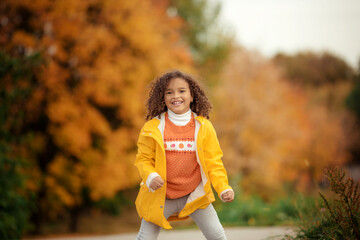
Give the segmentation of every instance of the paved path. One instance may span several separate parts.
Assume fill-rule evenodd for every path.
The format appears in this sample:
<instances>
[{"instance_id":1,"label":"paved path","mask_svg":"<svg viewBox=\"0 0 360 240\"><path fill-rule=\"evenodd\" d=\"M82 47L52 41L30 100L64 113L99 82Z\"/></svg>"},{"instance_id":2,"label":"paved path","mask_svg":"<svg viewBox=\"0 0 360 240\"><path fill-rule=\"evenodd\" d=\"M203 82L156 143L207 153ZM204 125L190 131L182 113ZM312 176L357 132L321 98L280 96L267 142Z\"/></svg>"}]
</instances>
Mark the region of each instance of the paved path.
<instances>
[{"instance_id":1,"label":"paved path","mask_svg":"<svg viewBox=\"0 0 360 240\"><path fill-rule=\"evenodd\" d=\"M260 240L269 239L273 240L277 239L281 239L284 235L293 233L292 229L288 227L234 227L232 228L225 228L226 233L229 240ZM169 240L167 239L176 240L203 240L205 239L200 230L195 229L193 230L162 230L159 235L158 240ZM136 233L130 233L128 234L105 235L103 236L77 237L58 238L60 237L53 238L41 238L41 240L134 240L136 236Z\"/></svg>"}]
</instances>

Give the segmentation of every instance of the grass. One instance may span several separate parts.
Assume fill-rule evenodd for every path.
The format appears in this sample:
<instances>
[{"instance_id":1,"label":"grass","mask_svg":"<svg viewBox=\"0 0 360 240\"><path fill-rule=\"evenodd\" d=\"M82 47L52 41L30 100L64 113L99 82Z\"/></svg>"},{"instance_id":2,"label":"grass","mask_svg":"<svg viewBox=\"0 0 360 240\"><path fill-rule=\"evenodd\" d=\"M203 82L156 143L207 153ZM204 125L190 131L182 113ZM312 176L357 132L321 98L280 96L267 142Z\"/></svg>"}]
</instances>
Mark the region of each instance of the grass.
<instances>
[{"instance_id":1,"label":"grass","mask_svg":"<svg viewBox=\"0 0 360 240\"><path fill-rule=\"evenodd\" d=\"M257 196L243 196L239 195L233 202L219 205L216 206L220 221L226 226L266 226L293 225L295 219L299 218L296 206L296 201L299 196L291 196L274 200L270 202L266 202Z\"/></svg>"}]
</instances>

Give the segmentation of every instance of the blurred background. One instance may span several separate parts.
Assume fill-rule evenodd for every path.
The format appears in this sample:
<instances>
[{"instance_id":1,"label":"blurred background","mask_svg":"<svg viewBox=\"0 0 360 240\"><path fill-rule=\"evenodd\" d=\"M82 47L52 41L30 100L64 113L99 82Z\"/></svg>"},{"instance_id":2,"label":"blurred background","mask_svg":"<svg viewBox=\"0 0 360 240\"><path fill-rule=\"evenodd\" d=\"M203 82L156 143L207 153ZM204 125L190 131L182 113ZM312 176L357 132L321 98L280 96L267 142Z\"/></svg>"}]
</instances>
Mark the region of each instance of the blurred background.
<instances>
[{"instance_id":1,"label":"blurred background","mask_svg":"<svg viewBox=\"0 0 360 240\"><path fill-rule=\"evenodd\" d=\"M232 204L214 203L224 226L292 225L299 216L299 200L310 202L329 187L323 173L325 168L340 167L355 179L360 179L360 51L359 28L360 4L353 1L300 1L270 1L144 0L120 1L110 0L3 0L0 4L0 179L0 230L3 239L63 234L101 234L137 231L140 223L134 205L140 178L134 163L137 150L136 143L140 129L145 122L145 105L150 81L170 69L178 69L197 76L205 86L213 107L211 117L224 153L223 160L237 198ZM192 222L179 226L192 227Z\"/></svg>"}]
</instances>

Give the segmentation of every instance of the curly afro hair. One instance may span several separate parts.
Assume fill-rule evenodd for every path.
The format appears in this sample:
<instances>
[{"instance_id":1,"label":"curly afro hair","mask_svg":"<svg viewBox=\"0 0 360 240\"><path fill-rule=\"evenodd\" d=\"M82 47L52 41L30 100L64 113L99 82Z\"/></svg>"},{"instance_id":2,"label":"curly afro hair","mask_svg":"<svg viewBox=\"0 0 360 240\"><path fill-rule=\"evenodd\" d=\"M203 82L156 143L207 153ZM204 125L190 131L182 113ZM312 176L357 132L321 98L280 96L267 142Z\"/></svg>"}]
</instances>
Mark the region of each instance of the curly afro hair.
<instances>
[{"instance_id":1,"label":"curly afro hair","mask_svg":"<svg viewBox=\"0 0 360 240\"><path fill-rule=\"evenodd\" d=\"M148 112L145 120L149 120L157 116L161 117L160 114L167 111L167 107L165 103L164 96L166 88L172 79L179 78L185 80L189 85L193 101L190 105L191 110L197 114L206 118L209 119L209 114L212 107L202 88L198 82L191 76L180 71L176 70L174 71L168 72L154 80L151 85L149 96L147 103L147 108Z\"/></svg>"}]
</instances>

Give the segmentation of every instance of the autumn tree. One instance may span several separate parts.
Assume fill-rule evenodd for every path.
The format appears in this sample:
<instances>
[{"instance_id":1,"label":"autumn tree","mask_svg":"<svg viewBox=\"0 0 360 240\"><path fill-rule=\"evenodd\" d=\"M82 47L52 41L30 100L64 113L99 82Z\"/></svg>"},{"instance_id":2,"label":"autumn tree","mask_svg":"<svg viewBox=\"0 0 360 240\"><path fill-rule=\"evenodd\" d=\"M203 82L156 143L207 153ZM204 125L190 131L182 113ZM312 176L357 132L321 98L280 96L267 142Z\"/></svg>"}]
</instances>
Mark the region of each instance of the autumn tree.
<instances>
[{"instance_id":1,"label":"autumn tree","mask_svg":"<svg viewBox=\"0 0 360 240\"><path fill-rule=\"evenodd\" d=\"M322 85L330 84L334 84L345 81L350 81L353 74L353 70L344 60L337 56L328 52L317 53L311 52L300 52L294 55L288 55L283 53L279 53L275 56L273 60L280 66L285 70L285 74L288 80L295 84L303 86L307 86L318 87Z\"/></svg>"},{"instance_id":2,"label":"autumn tree","mask_svg":"<svg viewBox=\"0 0 360 240\"><path fill-rule=\"evenodd\" d=\"M233 52L221 76L221 81L217 88L215 109L217 109L215 123L224 152L224 161L230 174L236 174L241 173L242 179L240 183L246 191L258 194L266 198L270 198L283 191L286 185L292 190L310 191L315 184L321 180L321 172L324 167L335 164L341 164L346 160L343 143L345 139L344 134L337 119L330 118L326 111L320 108L314 109L309 109L309 100L304 91L283 80L280 69L270 61L264 58L259 54L236 47Z\"/></svg>"},{"instance_id":3,"label":"autumn tree","mask_svg":"<svg viewBox=\"0 0 360 240\"><path fill-rule=\"evenodd\" d=\"M342 114L345 109L344 101L349 92L352 87L354 72L352 68L342 59L333 54L326 52L321 53L305 52L301 52L294 55L288 55L280 53L275 56L273 60L282 70L286 80L302 88L311 100L312 104L324 106L331 112L335 114Z\"/></svg>"},{"instance_id":4,"label":"autumn tree","mask_svg":"<svg viewBox=\"0 0 360 240\"><path fill-rule=\"evenodd\" d=\"M133 186L139 182L139 176L133 165L138 132L144 121L144 106L147 84L157 75L170 68L177 68L194 74L192 57L177 31L181 26L182 22L179 17L169 17L166 11L168 6L165 1L160 1L158 6L151 1L79 0L5 0L0 3L0 16L2 27L0 31L0 42L1 50L11 57L22 57L40 53L46 64L28 81L35 86L29 99L22 106L28 117L23 127L24 131L31 130L31 140L22 145L21 157L34 168L22 170L27 177L26 189L35 192L37 207L32 219L38 233L44 219L52 219L70 214L72 220L70 226L72 230L76 231L77 217L84 198L89 198L93 201L113 197L116 192Z\"/></svg>"},{"instance_id":5,"label":"autumn tree","mask_svg":"<svg viewBox=\"0 0 360 240\"><path fill-rule=\"evenodd\" d=\"M301 52L293 55L278 54L273 59L277 65L281 67L286 80L301 87L310 100L309 104L311 108L322 108L328 117L332 119L337 119L340 125L347 136L346 143L349 155L351 156L350 161L354 163L358 161L358 154L360 130L353 115L356 111L352 112L353 107L347 108L347 106L356 106L356 101L353 97L356 92L357 77L354 70L341 58L333 54L326 52L321 53L305 52Z\"/></svg>"}]
</instances>

